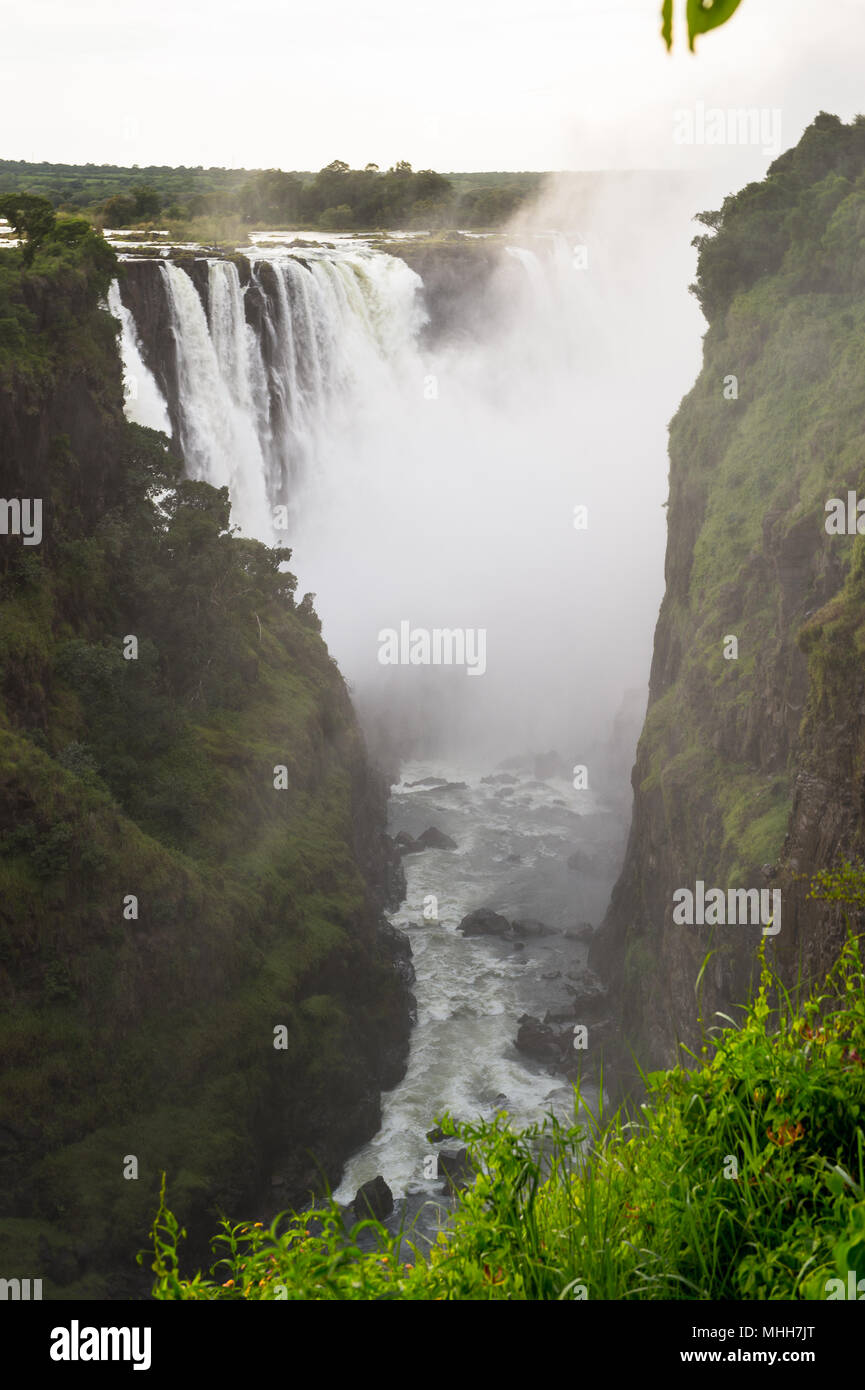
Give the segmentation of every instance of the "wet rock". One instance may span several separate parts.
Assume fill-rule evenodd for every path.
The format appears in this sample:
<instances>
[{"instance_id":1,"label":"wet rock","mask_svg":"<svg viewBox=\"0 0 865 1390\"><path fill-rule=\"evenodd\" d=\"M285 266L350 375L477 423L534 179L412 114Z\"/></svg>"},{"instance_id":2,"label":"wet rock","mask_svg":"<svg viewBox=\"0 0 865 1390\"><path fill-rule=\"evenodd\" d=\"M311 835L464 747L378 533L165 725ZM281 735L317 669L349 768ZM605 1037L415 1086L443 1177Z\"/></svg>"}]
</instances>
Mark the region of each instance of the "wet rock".
<instances>
[{"instance_id":1,"label":"wet rock","mask_svg":"<svg viewBox=\"0 0 865 1390\"><path fill-rule=\"evenodd\" d=\"M402 831L394 838L402 855L422 852L428 848L453 849L458 848L456 842L435 827L430 827L414 840L407 832Z\"/></svg>"},{"instance_id":2,"label":"wet rock","mask_svg":"<svg viewBox=\"0 0 865 1390\"><path fill-rule=\"evenodd\" d=\"M411 944L407 934L384 919L379 926L379 937L392 961L394 968L406 986L410 987L415 981L416 975L412 959L413 955Z\"/></svg>"},{"instance_id":3,"label":"wet rock","mask_svg":"<svg viewBox=\"0 0 865 1390\"><path fill-rule=\"evenodd\" d=\"M576 982L574 986L568 987L573 996L574 1016L584 1022L597 1017L607 1009L608 1005L607 989L593 971L587 968L579 971L567 972L567 978Z\"/></svg>"},{"instance_id":4,"label":"wet rock","mask_svg":"<svg viewBox=\"0 0 865 1390\"><path fill-rule=\"evenodd\" d=\"M386 1219L394 1209L393 1195L387 1183L381 1175L377 1176L360 1187L353 1202L352 1207L356 1219L360 1220L372 1218L379 1221Z\"/></svg>"},{"instance_id":5,"label":"wet rock","mask_svg":"<svg viewBox=\"0 0 865 1390\"><path fill-rule=\"evenodd\" d=\"M506 918L488 908L480 908L464 916L459 925L459 929L464 936L504 936L511 931L510 924Z\"/></svg>"},{"instance_id":6,"label":"wet rock","mask_svg":"<svg viewBox=\"0 0 865 1390\"><path fill-rule=\"evenodd\" d=\"M480 778L481 784L497 786L512 786L517 783L518 778L512 774L508 773L499 773Z\"/></svg>"},{"instance_id":7,"label":"wet rock","mask_svg":"<svg viewBox=\"0 0 865 1390\"><path fill-rule=\"evenodd\" d=\"M509 864L516 864L521 863L521 856L517 854L510 854L506 857L505 862Z\"/></svg>"},{"instance_id":8,"label":"wet rock","mask_svg":"<svg viewBox=\"0 0 865 1390\"><path fill-rule=\"evenodd\" d=\"M422 787L439 788L448 785L447 779L436 777L428 777L411 782L405 782L406 788Z\"/></svg>"},{"instance_id":9,"label":"wet rock","mask_svg":"<svg viewBox=\"0 0 865 1390\"><path fill-rule=\"evenodd\" d=\"M429 827L416 840L416 845L422 848L456 849L457 845L455 841L435 827Z\"/></svg>"},{"instance_id":10,"label":"wet rock","mask_svg":"<svg viewBox=\"0 0 865 1390\"><path fill-rule=\"evenodd\" d=\"M439 1152L438 1159L439 1174L445 1178L445 1190L453 1193L468 1187L474 1182L475 1174L468 1157L468 1150L463 1147L458 1149L444 1149Z\"/></svg>"},{"instance_id":11,"label":"wet rock","mask_svg":"<svg viewBox=\"0 0 865 1390\"><path fill-rule=\"evenodd\" d=\"M539 1061L556 1064L561 1063L566 1052L567 1042L567 1035L555 1030L546 1023L533 1016L523 1014L519 1020L519 1028L515 1044L517 1050Z\"/></svg>"}]
</instances>

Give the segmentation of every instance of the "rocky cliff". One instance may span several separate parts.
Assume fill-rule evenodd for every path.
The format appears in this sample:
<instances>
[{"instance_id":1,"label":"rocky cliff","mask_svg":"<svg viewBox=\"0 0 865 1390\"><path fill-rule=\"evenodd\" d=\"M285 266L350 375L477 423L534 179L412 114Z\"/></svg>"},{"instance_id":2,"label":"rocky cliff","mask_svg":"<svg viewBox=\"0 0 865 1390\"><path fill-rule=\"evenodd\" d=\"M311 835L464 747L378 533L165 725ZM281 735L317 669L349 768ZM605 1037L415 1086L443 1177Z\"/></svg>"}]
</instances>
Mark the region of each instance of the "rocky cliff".
<instances>
[{"instance_id":1,"label":"rocky cliff","mask_svg":"<svg viewBox=\"0 0 865 1390\"><path fill-rule=\"evenodd\" d=\"M0 536L0 1246L4 1276L42 1277L46 1298L126 1296L149 1289L149 1273L135 1269L134 1252L145 1245L162 1171L199 1260L219 1209L288 1207L339 1176L342 1161L380 1126L380 1090L394 1085L404 1070L410 1018L402 945L383 925L382 908L400 896L398 859L385 835L386 789L371 768L346 690L309 607L295 602L293 576L278 566L291 555L231 536L227 493L183 478L162 437L125 422L115 322L98 306L114 268L91 240L74 247L48 236L28 267L17 250L0 253L0 425L3 495L43 500L43 543L27 547L19 535Z\"/></svg>"},{"instance_id":2,"label":"rocky cliff","mask_svg":"<svg viewBox=\"0 0 865 1390\"><path fill-rule=\"evenodd\" d=\"M671 423L666 589L656 630L648 709L633 771L633 822L624 866L591 958L619 996L620 1065L626 1068L632 1051L645 1067L671 1062L677 1040L699 1044L698 1012L711 1024L716 1010L732 1013L748 994L760 939L788 977L821 975L837 954L843 928L839 911L828 912L807 895L811 874L862 854L864 798L863 538L827 532L827 501L865 488L865 120L848 126L822 113L794 148L774 162L765 181L728 198L719 212L704 213L696 291L709 322L701 374ZM674 894L701 881L707 888L780 890L780 930L764 935L762 925L688 925L674 921Z\"/></svg>"}]
</instances>

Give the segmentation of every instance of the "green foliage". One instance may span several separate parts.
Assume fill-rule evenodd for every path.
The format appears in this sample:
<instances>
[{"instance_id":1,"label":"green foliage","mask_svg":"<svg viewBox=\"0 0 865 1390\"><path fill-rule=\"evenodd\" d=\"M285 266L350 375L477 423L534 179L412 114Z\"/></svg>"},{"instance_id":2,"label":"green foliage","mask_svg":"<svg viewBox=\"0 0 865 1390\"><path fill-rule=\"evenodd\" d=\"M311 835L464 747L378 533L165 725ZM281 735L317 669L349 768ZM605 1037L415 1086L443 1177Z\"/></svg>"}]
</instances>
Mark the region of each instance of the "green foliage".
<instances>
[{"instance_id":1,"label":"green foliage","mask_svg":"<svg viewBox=\"0 0 865 1390\"><path fill-rule=\"evenodd\" d=\"M118 228L147 225L159 218L179 231L194 222L198 235L208 241L237 239L248 227L310 226L327 230L413 226L428 228L493 226L501 223L534 193L542 178L541 174L500 172L443 175L433 170L415 171L403 160L384 172L371 163L356 171L338 159L319 171L246 170L152 167L136 171L115 166L39 165L0 160L0 191L49 201L54 208L85 212L101 227Z\"/></svg>"},{"instance_id":2,"label":"green foliage","mask_svg":"<svg viewBox=\"0 0 865 1390\"><path fill-rule=\"evenodd\" d=\"M7 545L0 563L0 1111L27 1117L2 1173L7 1211L26 1212L53 1246L83 1250L92 1274L77 1278L75 1254L57 1265L65 1296L105 1297L107 1279L145 1237L162 1166L176 1174L175 1201L189 1227L210 1230L214 1196L239 1200L268 1145L304 1163L306 1150L321 1151L324 1111L330 1141L379 1066L383 1038L397 1035L405 1016L397 976L374 946L374 901L358 866L368 826L356 824L354 807L371 804L364 748L340 675L317 632L310 600L298 614L289 551L233 535L227 492L184 478L164 436L125 422L115 322L98 305L104 282L97 235L58 218L26 267L20 249L0 251L0 304L9 303L22 347L2 365L10 443L3 467L45 500L46 530L38 553ZM118 1154L141 1155L141 1183L118 1182ZM0 1244L17 1249L23 1226L0 1215ZM271 1028L284 1019L290 1026L290 1049L275 1053ZM289 768L288 790L274 790L274 765ZM125 638L138 636L138 660L124 660ZM124 915L127 894L138 897L138 917ZM45 1296L59 1292L49 1275Z\"/></svg>"},{"instance_id":3,"label":"green foliage","mask_svg":"<svg viewBox=\"0 0 865 1390\"><path fill-rule=\"evenodd\" d=\"M825 983L801 999L787 991L763 959L759 988L738 1025L727 1019L707 1030L701 1052L671 1069L645 1077L649 1096L638 1121L589 1112L576 1089L575 1125L564 1127L552 1118L518 1133L502 1112L491 1122L458 1125L445 1116L441 1127L466 1142L478 1178L460 1197L454 1216L427 1256L403 1231L393 1235L376 1222L348 1225L333 1202L299 1215L284 1212L269 1226L223 1222L209 1276L182 1277L177 1247L183 1234L166 1205L165 1185L152 1231L154 1296L159 1299L507 1299L511 1300L632 1299L762 1300L826 1298L827 1279L852 1267L861 1273L865 1248L865 978L860 938L851 933ZM814 882L815 894L865 906L865 870L845 867ZM357 1236L368 1227L378 1236L374 1253L360 1251Z\"/></svg>"},{"instance_id":4,"label":"green foliage","mask_svg":"<svg viewBox=\"0 0 865 1390\"><path fill-rule=\"evenodd\" d=\"M740 0L687 0L687 13L689 48L694 51L696 37L726 23L738 7ZM662 36L669 52L672 47L673 39L672 27L673 19L673 0L663 0L662 9Z\"/></svg>"},{"instance_id":5,"label":"green foliage","mask_svg":"<svg viewBox=\"0 0 865 1390\"><path fill-rule=\"evenodd\" d=\"M837 292L863 279L862 262L858 249L865 233L862 223L862 199L865 188L865 118L858 116L850 126L821 111L796 145L773 161L766 179L727 197L719 210L699 214L697 219L714 233L693 239L699 251L697 282L693 288L710 323L721 317L735 296L763 277L782 271L788 294L813 290Z\"/></svg>"}]
</instances>

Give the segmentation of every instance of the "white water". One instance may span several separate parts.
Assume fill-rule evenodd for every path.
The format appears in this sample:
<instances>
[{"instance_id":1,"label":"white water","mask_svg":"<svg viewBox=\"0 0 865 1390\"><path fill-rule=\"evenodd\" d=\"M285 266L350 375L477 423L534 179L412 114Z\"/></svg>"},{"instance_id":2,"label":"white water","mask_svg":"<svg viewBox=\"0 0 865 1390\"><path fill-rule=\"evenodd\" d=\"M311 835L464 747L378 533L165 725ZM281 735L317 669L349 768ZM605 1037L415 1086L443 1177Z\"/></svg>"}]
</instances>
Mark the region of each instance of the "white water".
<instances>
[{"instance_id":1,"label":"white water","mask_svg":"<svg viewBox=\"0 0 865 1390\"><path fill-rule=\"evenodd\" d=\"M435 1152L425 1137L445 1109L458 1119L471 1120L506 1110L516 1125L530 1125L549 1111L573 1124L575 1098L568 1082L518 1052L514 1045L521 1013L540 1015L571 1003L569 970L576 979L585 963L587 946L560 934L603 909L621 849L624 827L588 791L576 792L565 779L537 780L526 770L504 796L502 786L479 781L487 769L410 763L403 768L404 782L391 797L391 832L406 829L414 836L433 823L456 840L457 850L430 850L404 857L408 890L406 902L391 918L411 938L418 1012L406 1078L383 1098L381 1131L351 1159L335 1198L348 1204L362 1183L382 1173L395 1195L434 1194L441 1184L424 1177L424 1159ZM490 938L464 938L457 930L462 917L479 906L491 906L512 921L538 917L557 934L524 940L525 950ZM567 856L589 833L596 853L597 870L578 874L567 868ZM469 782L464 791L406 786L428 775ZM437 897L437 921L424 920L423 909L429 893ZM587 1086L586 1093L594 1104L597 1089Z\"/></svg>"},{"instance_id":2,"label":"white water","mask_svg":"<svg viewBox=\"0 0 865 1390\"><path fill-rule=\"evenodd\" d=\"M247 533L289 544L301 586L315 590L325 635L372 727L433 754L428 764L402 768L407 781L431 773L472 784L464 794L401 788L391 798L391 830L418 834L432 823L454 837L459 848L407 857L408 901L392 920L408 930L416 956L418 1015L407 1078L383 1100L383 1129L350 1163L339 1196L347 1201L361 1182L381 1171L398 1195L424 1193L425 1132L445 1107L462 1119L505 1108L519 1121L535 1120L548 1107L569 1118L573 1092L513 1049L520 1014L562 1007L569 971L585 961L585 947L560 936L527 940L525 950L457 935L458 920L479 905L562 928L601 918L626 829L593 800L605 770L600 749L625 689L644 685L662 579L667 419L694 367L694 308L670 296L687 283L690 266L637 202L625 218L596 211L587 226L589 267L578 266L573 249L583 234L516 234L480 300L479 327L424 349L422 282L403 261L342 240L326 250L256 250L247 288L230 262L209 264L206 312L186 270L162 264L178 350L182 447L190 473L231 490L235 519ZM489 663L484 679L467 680L463 669L378 665L378 632L405 619L428 628L484 628ZM569 781L538 785L529 776L511 798L479 782L502 756L556 746L567 763L590 763L590 793L574 793ZM595 875L568 871L568 854L587 845L600 861ZM439 897L439 922L424 923L420 909L429 892ZM589 506L589 530L573 529L574 505ZM258 295L258 332L247 321L245 299ZM273 530L278 506L288 508L288 531Z\"/></svg>"},{"instance_id":3,"label":"white water","mask_svg":"<svg viewBox=\"0 0 865 1390\"><path fill-rule=\"evenodd\" d=\"M167 404L152 374L143 361L141 345L132 315L122 302L116 279L110 285L108 295L108 309L121 324L121 354L124 370L124 391L125 413L134 422L170 435L171 428Z\"/></svg>"}]
</instances>

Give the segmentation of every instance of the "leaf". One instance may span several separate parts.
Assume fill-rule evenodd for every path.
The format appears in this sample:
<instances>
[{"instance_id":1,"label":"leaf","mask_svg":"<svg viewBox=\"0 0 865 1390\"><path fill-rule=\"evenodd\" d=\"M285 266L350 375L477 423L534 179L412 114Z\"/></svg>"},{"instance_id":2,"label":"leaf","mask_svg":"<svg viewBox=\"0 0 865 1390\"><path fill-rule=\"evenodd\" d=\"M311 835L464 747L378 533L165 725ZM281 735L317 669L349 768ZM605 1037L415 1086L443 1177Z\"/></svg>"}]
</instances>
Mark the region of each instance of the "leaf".
<instances>
[{"instance_id":1,"label":"leaf","mask_svg":"<svg viewBox=\"0 0 865 1390\"><path fill-rule=\"evenodd\" d=\"M668 52L672 49L672 0L663 0L662 11L662 35Z\"/></svg>"},{"instance_id":2,"label":"leaf","mask_svg":"<svg viewBox=\"0 0 865 1390\"><path fill-rule=\"evenodd\" d=\"M738 7L740 0L688 0L687 13L690 51L694 51L694 41L697 35L707 32L724 23L729 19Z\"/></svg>"}]
</instances>

